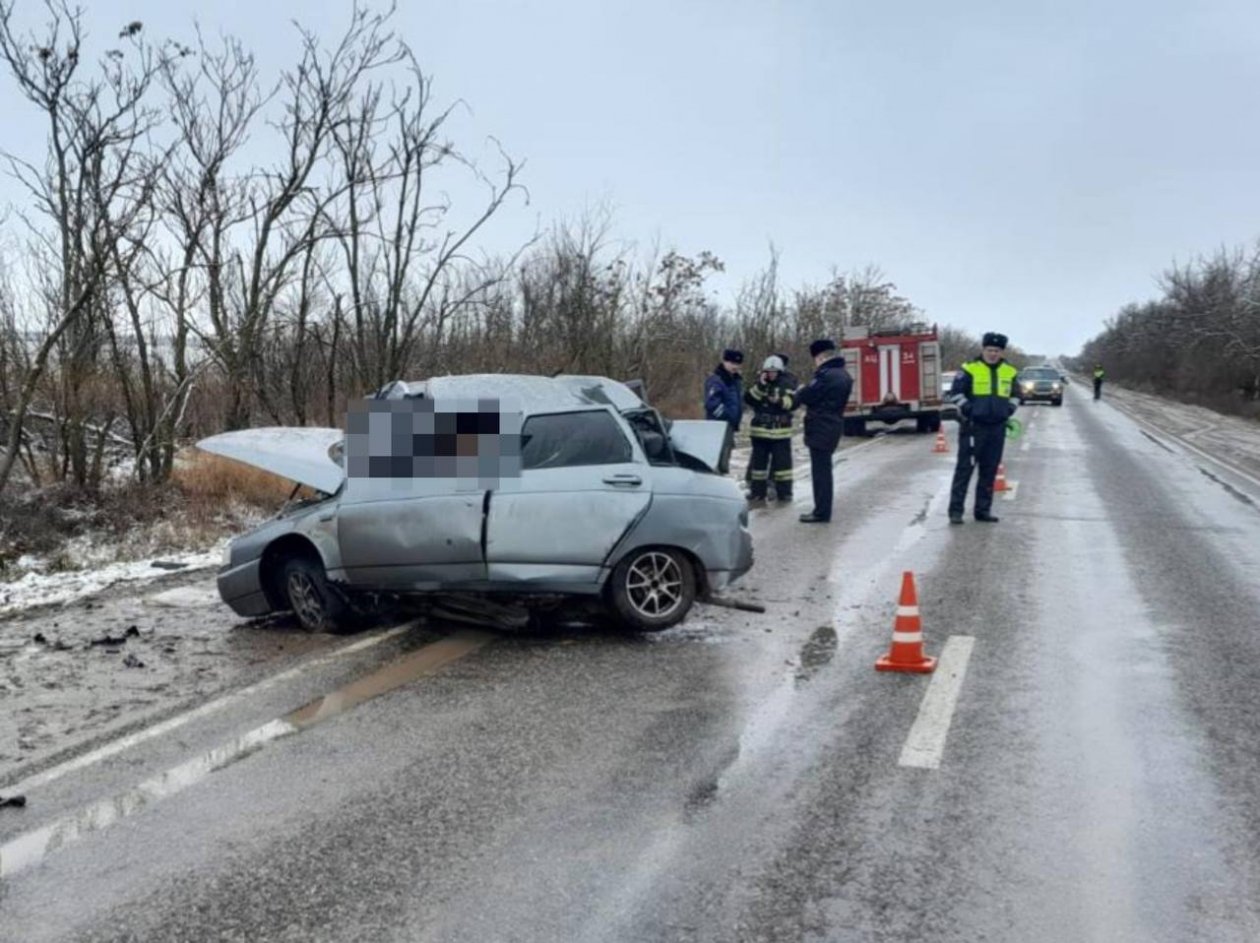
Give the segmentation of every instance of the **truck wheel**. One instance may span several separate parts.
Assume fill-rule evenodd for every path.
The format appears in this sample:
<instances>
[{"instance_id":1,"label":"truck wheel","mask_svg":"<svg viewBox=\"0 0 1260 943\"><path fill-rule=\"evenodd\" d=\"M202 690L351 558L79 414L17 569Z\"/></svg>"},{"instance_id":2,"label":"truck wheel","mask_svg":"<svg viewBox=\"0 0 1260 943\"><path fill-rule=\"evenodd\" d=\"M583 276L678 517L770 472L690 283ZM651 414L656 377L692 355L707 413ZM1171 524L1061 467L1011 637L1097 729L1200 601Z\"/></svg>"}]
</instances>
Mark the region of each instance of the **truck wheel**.
<instances>
[{"instance_id":1,"label":"truck wheel","mask_svg":"<svg viewBox=\"0 0 1260 943\"><path fill-rule=\"evenodd\" d=\"M280 584L286 601L303 628L311 632L344 632L352 628L351 609L339 593L329 585L322 563L304 556L298 556L287 559L282 566Z\"/></svg>"},{"instance_id":2,"label":"truck wheel","mask_svg":"<svg viewBox=\"0 0 1260 943\"><path fill-rule=\"evenodd\" d=\"M666 548L644 548L630 553L613 569L609 590L612 609L626 627L636 631L647 632L661 631L678 623L686 616L696 598L696 577L690 561L679 551Z\"/></svg>"},{"instance_id":3,"label":"truck wheel","mask_svg":"<svg viewBox=\"0 0 1260 943\"><path fill-rule=\"evenodd\" d=\"M843 435L847 437L862 437L865 433L865 421L860 419L845 419L843 422Z\"/></svg>"}]
</instances>

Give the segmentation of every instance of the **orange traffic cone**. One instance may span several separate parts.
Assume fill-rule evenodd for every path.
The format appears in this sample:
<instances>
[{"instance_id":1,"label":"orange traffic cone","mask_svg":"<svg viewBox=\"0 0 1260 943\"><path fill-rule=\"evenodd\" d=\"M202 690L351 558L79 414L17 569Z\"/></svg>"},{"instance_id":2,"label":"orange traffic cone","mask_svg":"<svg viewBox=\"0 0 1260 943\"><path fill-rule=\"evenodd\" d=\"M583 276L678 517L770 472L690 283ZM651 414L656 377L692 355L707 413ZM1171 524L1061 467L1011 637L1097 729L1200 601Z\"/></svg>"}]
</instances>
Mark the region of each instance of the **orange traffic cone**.
<instances>
[{"instance_id":1,"label":"orange traffic cone","mask_svg":"<svg viewBox=\"0 0 1260 943\"><path fill-rule=\"evenodd\" d=\"M948 453L950 450L943 430L938 429L933 449L933 453Z\"/></svg>"},{"instance_id":2,"label":"orange traffic cone","mask_svg":"<svg viewBox=\"0 0 1260 943\"><path fill-rule=\"evenodd\" d=\"M1004 465L1000 463L997 472L994 487L994 492L1004 492L1010 490L1006 478Z\"/></svg>"},{"instance_id":3,"label":"orange traffic cone","mask_svg":"<svg viewBox=\"0 0 1260 943\"><path fill-rule=\"evenodd\" d=\"M889 654L876 662L875 670L916 673L931 673L936 668L936 659L924 654L921 624L913 573L904 571L900 598L894 625L893 638Z\"/></svg>"}]
</instances>

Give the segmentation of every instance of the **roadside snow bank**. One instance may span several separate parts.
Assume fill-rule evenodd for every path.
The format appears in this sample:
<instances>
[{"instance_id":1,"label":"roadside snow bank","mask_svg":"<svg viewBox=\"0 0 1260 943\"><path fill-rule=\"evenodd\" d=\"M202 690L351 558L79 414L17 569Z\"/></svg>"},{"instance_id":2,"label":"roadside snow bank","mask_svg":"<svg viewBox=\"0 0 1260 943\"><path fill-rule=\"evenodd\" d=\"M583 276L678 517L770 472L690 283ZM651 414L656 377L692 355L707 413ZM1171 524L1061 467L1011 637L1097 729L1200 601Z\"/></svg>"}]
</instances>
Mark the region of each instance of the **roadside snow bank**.
<instances>
[{"instance_id":1,"label":"roadside snow bank","mask_svg":"<svg viewBox=\"0 0 1260 943\"><path fill-rule=\"evenodd\" d=\"M159 558L91 566L90 561L94 554L86 553L79 559L89 562L89 568L54 572L41 572L34 567L16 580L0 584L0 615L6 615L29 607L52 604L65 604L120 583L142 583L168 574L174 570L187 571L218 566L225 540L210 551L167 555Z\"/></svg>"}]
</instances>

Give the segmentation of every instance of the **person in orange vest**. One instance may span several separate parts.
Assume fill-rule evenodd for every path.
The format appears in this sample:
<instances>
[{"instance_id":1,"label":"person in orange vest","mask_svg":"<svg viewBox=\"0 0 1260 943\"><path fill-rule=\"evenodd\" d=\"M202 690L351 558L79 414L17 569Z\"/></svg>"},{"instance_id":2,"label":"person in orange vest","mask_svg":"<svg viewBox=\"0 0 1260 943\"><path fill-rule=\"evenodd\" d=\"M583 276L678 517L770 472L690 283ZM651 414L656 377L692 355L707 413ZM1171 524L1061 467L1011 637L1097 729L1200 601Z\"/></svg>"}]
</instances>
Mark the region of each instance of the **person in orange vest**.
<instances>
[{"instance_id":1,"label":"person in orange vest","mask_svg":"<svg viewBox=\"0 0 1260 943\"><path fill-rule=\"evenodd\" d=\"M1000 519L992 514L995 479L1005 443L1007 425L1018 405L1014 383L1018 371L1003 358L1008 341L1004 334L989 332L983 336L981 356L964 364L955 377L948 399L959 408L960 442L948 511L950 524L962 524L966 497L973 471L978 470L974 506L975 520L994 524Z\"/></svg>"}]
</instances>

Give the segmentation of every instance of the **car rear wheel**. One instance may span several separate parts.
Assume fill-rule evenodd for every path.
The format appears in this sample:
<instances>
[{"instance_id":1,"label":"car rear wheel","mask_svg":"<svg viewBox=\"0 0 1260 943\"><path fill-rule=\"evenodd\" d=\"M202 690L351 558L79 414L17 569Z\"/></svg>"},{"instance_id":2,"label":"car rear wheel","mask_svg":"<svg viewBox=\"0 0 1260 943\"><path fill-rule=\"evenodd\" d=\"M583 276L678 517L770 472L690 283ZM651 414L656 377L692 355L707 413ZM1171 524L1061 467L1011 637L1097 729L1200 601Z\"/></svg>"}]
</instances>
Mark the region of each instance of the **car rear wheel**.
<instances>
[{"instance_id":1,"label":"car rear wheel","mask_svg":"<svg viewBox=\"0 0 1260 943\"><path fill-rule=\"evenodd\" d=\"M691 562L680 552L666 548L647 548L633 552L621 561L613 572L610 585L611 604L617 616L628 628L638 631L661 631L678 623L686 616L696 598L696 578Z\"/></svg>"},{"instance_id":2,"label":"car rear wheel","mask_svg":"<svg viewBox=\"0 0 1260 943\"><path fill-rule=\"evenodd\" d=\"M352 612L349 606L339 593L329 585L322 563L306 557L292 557L285 561L281 571L281 586L286 600L298 621L307 630L313 632L342 632L350 629Z\"/></svg>"}]
</instances>

